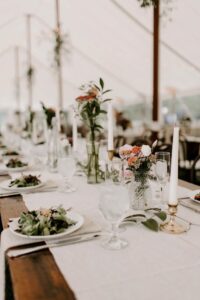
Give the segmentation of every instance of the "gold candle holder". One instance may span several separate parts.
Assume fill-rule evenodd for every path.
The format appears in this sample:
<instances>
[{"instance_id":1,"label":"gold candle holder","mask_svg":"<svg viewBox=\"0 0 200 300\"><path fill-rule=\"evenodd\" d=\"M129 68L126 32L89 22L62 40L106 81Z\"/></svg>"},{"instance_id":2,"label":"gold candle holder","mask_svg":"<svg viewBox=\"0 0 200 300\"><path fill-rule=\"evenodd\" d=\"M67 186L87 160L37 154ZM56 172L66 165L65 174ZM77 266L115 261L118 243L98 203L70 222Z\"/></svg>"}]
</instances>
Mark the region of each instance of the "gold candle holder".
<instances>
[{"instance_id":1,"label":"gold candle holder","mask_svg":"<svg viewBox=\"0 0 200 300\"><path fill-rule=\"evenodd\" d=\"M114 156L114 150L109 150L107 151L108 153L108 157L110 161L112 161Z\"/></svg>"},{"instance_id":2,"label":"gold candle holder","mask_svg":"<svg viewBox=\"0 0 200 300\"><path fill-rule=\"evenodd\" d=\"M165 232L167 233L174 234L180 234L189 230L189 226L188 226L185 224L181 224L176 221L177 207L179 205L174 205L168 204L168 210L170 217L169 221L166 223L160 226L160 229Z\"/></svg>"}]
</instances>

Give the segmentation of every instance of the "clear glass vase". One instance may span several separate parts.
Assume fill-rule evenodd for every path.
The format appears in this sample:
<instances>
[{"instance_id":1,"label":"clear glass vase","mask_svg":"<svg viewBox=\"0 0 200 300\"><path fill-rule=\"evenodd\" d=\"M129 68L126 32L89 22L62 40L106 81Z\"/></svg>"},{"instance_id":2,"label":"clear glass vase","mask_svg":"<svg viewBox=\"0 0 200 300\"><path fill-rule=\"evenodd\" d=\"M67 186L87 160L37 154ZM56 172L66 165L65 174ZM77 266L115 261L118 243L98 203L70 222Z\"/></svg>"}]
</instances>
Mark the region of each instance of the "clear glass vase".
<instances>
[{"instance_id":1,"label":"clear glass vase","mask_svg":"<svg viewBox=\"0 0 200 300\"><path fill-rule=\"evenodd\" d=\"M148 207L148 204L151 198L151 190L150 186L149 173L139 172L136 171L133 177L129 187L130 205L131 208L135 210L146 210L144 209Z\"/></svg>"},{"instance_id":2,"label":"clear glass vase","mask_svg":"<svg viewBox=\"0 0 200 300\"><path fill-rule=\"evenodd\" d=\"M92 141L87 142L86 146L87 148L88 161L87 164L87 182L90 184L102 183L102 178L100 169L99 164L99 151L100 143L96 141L90 140Z\"/></svg>"},{"instance_id":3,"label":"clear glass vase","mask_svg":"<svg viewBox=\"0 0 200 300\"><path fill-rule=\"evenodd\" d=\"M50 172L57 172L58 158L60 150L59 138L58 127L58 123L56 117L54 117L52 121L52 129L49 129L48 138L48 158L47 162L48 168Z\"/></svg>"}]
</instances>

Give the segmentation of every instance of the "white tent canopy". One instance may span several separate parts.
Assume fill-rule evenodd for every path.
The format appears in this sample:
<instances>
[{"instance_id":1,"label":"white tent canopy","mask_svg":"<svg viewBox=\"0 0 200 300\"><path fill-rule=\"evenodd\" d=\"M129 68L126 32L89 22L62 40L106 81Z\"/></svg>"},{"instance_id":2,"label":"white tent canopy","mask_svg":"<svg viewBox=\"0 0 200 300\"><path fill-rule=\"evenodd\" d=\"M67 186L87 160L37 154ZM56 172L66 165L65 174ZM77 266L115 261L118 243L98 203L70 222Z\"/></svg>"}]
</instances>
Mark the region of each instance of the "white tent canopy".
<instances>
[{"instance_id":1,"label":"white tent canopy","mask_svg":"<svg viewBox=\"0 0 200 300\"><path fill-rule=\"evenodd\" d=\"M79 92L77 88L81 84L90 80L97 80L101 76L104 80L107 87L114 89L113 96L126 101L140 101L144 99L151 101L152 97L152 37L153 19L152 8L141 9L137 0L72 0L60 0L62 32L69 34L70 46L70 54L63 56L64 100L65 107L72 103ZM51 106L56 106L58 97L57 92L57 79L55 71L52 67L53 61L53 35L49 28L55 28L55 0L8 0L0 2L0 38L1 42L0 51L0 89L1 107L15 107L15 88L14 84L15 76L14 45L20 46L20 73L21 95L21 108L28 107L28 98L26 76L27 65L26 42L26 21L25 14L30 13L32 17L32 44L33 64L35 71L34 86L33 90L34 108L39 107L40 100ZM161 95L167 95L169 87L173 87L182 94L200 90L200 34L198 30L200 23L200 1L192 0L172 0L173 11L167 14L172 18L171 22L165 17L161 24L161 33L160 91Z\"/></svg>"}]
</instances>

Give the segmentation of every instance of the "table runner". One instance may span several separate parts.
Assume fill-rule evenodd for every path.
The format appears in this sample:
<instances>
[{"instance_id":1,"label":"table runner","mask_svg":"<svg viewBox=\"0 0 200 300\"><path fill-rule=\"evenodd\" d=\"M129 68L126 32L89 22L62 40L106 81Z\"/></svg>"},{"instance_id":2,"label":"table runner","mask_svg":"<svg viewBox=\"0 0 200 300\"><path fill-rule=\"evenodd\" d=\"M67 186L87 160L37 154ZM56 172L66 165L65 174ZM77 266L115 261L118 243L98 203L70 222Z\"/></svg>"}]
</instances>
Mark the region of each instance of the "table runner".
<instances>
[{"instance_id":1,"label":"table runner","mask_svg":"<svg viewBox=\"0 0 200 300\"><path fill-rule=\"evenodd\" d=\"M183 300L190 299L199 299L200 285L199 286L200 263L200 226L193 226L189 232L178 236L169 235L161 232L155 233L141 226L133 226L128 227L123 235L129 242L129 247L120 251L111 251L103 249L100 245L100 241L92 241L89 243L78 244L50 250L52 253L61 271L71 287L75 292L78 300L99 299L111 300L148 299L179 299ZM66 194L56 192L39 194L31 194L23 196L26 206L30 209L45 207L62 204L66 208L72 206L74 210L86 215L100 224L105 227L105 222L98 209L98 204L100 192L102 185L87 185L84 178L80 179L76 178L76 183L78 190L76 193ZM179 215L200 224L200 215L194 212L180 206L179 209ZM181 194L178 196L184 196L186 192L189 193L187 189L180 189Z\"/></svg>"},{"instance_id":2,"label":"table runner","mask_svg":"<svg viewBox=\"0 0 200 300\"><path fill-rule=\"evenodd\" d=\"M62 248L52 249L51 251L61 271L76 294L78 300L82 300L91 299L100 300L158 299L199 299L200 287L199 281L200 267L200 226L193 226L189 232L178 236L169 235L163 232L155 233L140 225L138 226L129 226L123 235L129 242L129 247L120 251L110 251L102 248L99 241L68 246ZM77 179L78 192L71 194L64 194L58 193L31 195L24 195L24 200L28 208L31 209L41 206L49 206L57 204L63 204L66 208L71 206L77 211L84 214L93 219L103 226L106 224L98 209L98 204L101 187L101 185L87 185L84 179ZM200 224L200 215L194 212L180 206L179 209L179 215ZM190 192L182 187L179 191L179 196L182 196Z\"/></svg>"}]
</instances>

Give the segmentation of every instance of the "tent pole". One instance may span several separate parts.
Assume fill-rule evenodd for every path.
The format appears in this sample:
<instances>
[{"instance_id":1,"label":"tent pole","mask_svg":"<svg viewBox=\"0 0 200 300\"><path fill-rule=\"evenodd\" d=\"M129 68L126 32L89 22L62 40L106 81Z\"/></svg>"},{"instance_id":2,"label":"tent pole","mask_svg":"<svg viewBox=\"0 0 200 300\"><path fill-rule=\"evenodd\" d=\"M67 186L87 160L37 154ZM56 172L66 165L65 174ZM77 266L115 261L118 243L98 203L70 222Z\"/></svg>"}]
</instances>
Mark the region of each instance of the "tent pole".
<instances>
[{"instance_id":1,"label":"tent pole","mask_svg":"<svg viewBox=\"0 0 200 300\"><path fill-rule=\"evenodd\" d=\"M33 88L33 83L32 79L33 75L32 60L32 53L31 36L31 15L29 14L26 15L27 27L27 69L28 87L28 102L29 110L33 109L32 108L32 104Z\"/></svg>"},{"instance_id":2,"label":"tent pole","mask_svg":"<svg viewBox=\"0 0 200 300\"><path fill-rule=\"evenodd\" d=\"M160 22L159 18L160 4L160 0L158 0L157 4L153 9L153 27L154 31L153 38L153 100L152 119L154 121L158 121L159 119L159 28Z\"/></svg>"},{"instance_id":3,"label":"tent pole","mask_svg":"<svg viewBox=\"0 0 200 300\"><path fill-rule=\"evenodd\" d=\"M19 47L17 46L15 46L14 50L15 66L15 85L16 101L16 108L20 113L20 77L19 60Z\"/></svg>"},{"instance_id":4,"label":"tent pole","mask_svg":"<svg viewBox=\"0 0 200 300\"><path fill-rule=\"evenodd\" d=\"M61 54L61 50L62 44L61 46L58 50L57 57L57 63L58 81L58 109L61 110L63 109L63 87L62 70L62 65ZM60 41L62 37L61 33L60 20L60 2L59 0L55 0L56 12L56 31L55 29L56 38L59 42Z\"/></svg>"}]
</instances>

